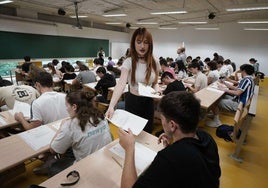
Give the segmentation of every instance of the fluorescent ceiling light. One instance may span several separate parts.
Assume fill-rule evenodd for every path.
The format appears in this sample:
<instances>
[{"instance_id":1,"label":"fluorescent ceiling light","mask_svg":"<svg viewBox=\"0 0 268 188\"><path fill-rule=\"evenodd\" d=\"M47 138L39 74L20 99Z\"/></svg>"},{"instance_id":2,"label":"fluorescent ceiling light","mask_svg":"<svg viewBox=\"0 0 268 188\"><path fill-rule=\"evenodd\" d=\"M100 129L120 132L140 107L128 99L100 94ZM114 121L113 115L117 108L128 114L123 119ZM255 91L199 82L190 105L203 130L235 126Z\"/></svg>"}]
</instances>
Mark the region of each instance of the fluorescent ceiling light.
<instances>
[{"instance_id":1,"label":"fluorescent ceiling light","mask_svg":"<svg viewBox=\"0 0 268 188\"><path fill-rule=\"evenodd\" d=\"M149 14L156 15L170 14L180 14L187 13L187 11L165 11L161 12L153 12Z\"/></svg>"},{"instance_id":2,"label":"fluorescent ceiling light","mask_svg":"<svg viewBox=\"0 0 268 188\"><path fill-rule=\"evenodd\" d=\"M0 4L5 4L14 2L11 0L2 0L4 1L0 1Z\"/></svg>"},{"instance_id":3,"label":"fluorescent ceiling light","mask_svg":"<svg viewBox=\"0 0 268 188\"><path fill-rule=\"evenodd\" d=\"M268 24L268 20L266 21L239 21L236 23L245 24Z\"/></svg>"},{"instance_id":4,"label":"fluorescent ceiling light","mask_svg":"<svg viewBox=\"0 0 268 188\"><path fill-rule=\"evenodd\" d=\"M106 17L123 17L128 15L126 14L107 14L102 16Z\"/></svg>"},{"instance_id":5,"label":"fluorescent ceiling light","mask_svg":"<svg viewBox=\"0 0 268 188\"><path fill-rule=\"evenodd\" d=\"M219 28L194 28L197 30L219 30Z\"/></svg>"},{"instance_id":6,"label":"fluorescent ceiling light","mask_svg":"<svg viewBox=\"0 0 268 188\"><path fill-rule=\"evenodd\" d=\"M230 12L237 11L247 11L262 10L267 10L268 8L268 7L248 7L244 8L230 8L225 10L228 11L232 11Z\"/></svg>"},{"instance_id":7,"label":"fluorescent ceiling light","mask_svg":"<svg viewBox=\"0 0 268 188\"><path fill-rule=\"evenodd\" d=\"M268 28L244 28L244 30L253 31L268 31Z\"/></svg>"},{"instance_id":8,"label":"fluorescent ceiling light","mask_svg":"<svg viewBox=\"0 0 268 188\"><path fill-rule=\"evenodd\" d=\"M85 18L89 16L83 15L78 15L78 18ZM72 18L76 18L76 16L75 15L71 15L68 17Z\"/></svg>"},{"instance_id":9,"label":"fluorescent ceiling light","mask_svg":"<svg viewBox=\"0 0 268 188\"><path fill-rule=\"evenodd\" d=\"M202 21L194 21L190 22L177 22L180 24L205 24L208 22Z\"/></svg>"},{"instance_id":10,"label":"fluorescent ceiling light","mask_svg":"<svg viewBox=\"0 0 268 188\"><path fill-rule=\"evenodd\" d=\"M107 22L104 24L111 25L119 25L123 23L121 22Z\"/></svg>"},{"instance_id":11,"label":"fluorescent ceiling light","mask_svg":"<svg viewBox=\"0 0 268 188\"><path fill-rule=\"evenodd\" d=\"M130 29L138 29L140 27L135 26L131 26Z\"/></svg>"},{"instance_id":12,"label":"fluorescent ceiling light","mask_svg":"<svg viewBox=\"0 0 268 188\"><path fill-rule=\"evenodd\" d=\"M155 25L159 23L155 22L138 22L135 24L146 25Z\"/></svg>"},{"instance_id":13,"label":"fluorescent ceiling light","mask_svg":"<svg viewBox=\"0 0 268 188\"><path fill-rule=\"evenodd\" d=\"M159 27L159 29L166 30L176 30L178 28L172 27Z\"/></svg>"}]
</instances>

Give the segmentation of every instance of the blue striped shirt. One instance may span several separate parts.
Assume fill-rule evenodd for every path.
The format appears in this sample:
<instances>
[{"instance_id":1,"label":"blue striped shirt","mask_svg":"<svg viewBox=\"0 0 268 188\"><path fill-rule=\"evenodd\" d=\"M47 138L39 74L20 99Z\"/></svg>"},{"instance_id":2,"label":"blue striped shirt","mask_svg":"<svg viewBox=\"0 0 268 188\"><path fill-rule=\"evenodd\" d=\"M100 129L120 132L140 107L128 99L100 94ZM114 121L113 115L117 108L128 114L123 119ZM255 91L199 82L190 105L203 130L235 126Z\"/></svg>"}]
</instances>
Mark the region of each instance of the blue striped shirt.
<instances>
[{"instance_id":1,"label":"blue striped shirt","mask_svg":"<svg viewBox=\"0 0 268 188\"><path fill-rule=\"evenodd\" d=\"M239 82L238 89L243 91L243 93L239 96L238 97L238 102L242 102L244 106L247 102L249 98L250 99L253 96L254 92L254 85L255 87L254 82L252 76L247 76L245 77Z\"/></svg>"}]
</instances>

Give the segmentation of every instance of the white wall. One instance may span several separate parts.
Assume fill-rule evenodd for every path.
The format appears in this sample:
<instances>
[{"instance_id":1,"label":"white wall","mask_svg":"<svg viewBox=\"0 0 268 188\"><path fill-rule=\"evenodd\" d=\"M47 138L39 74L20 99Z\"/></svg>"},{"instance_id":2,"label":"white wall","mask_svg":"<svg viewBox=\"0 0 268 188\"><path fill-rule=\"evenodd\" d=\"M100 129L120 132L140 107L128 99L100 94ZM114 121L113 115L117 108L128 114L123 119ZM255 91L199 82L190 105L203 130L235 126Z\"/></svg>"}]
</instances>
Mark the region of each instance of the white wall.
<instances>
[{"instance_id":1,"label":"white wall","mask_svg":"<svg viewBox=\"0 0 268 188\"><path fill-rule=\"evenodd\" d=\"M196 56L200 56L203 59L207 57L213 58L213 53L216 52L221 55L226 59L230 59L237 64L238 68L241 64L248 63L249 59L253 57L258 60L258 62L260 65L260 71L264 72L267 77L268 73L268 66L265 64L268 63L268 31L246 31L242 30L242 26L235 23L229 23L227 24L220 24L220 30L216 31L204 31L196 30L192 27L188 27L175 30L149 30L152 32L154 43L154 53L156 57L171 57L176 58L177 55L176 52L177 49L184 41L186 49L186 54L191 55L194 59Z\"/></svg>"},{"instance_id":2,"label":"white wall","mask_svg":"<svg viewBox=\"0 0 268 188\"><path fill-rule=\"evenodd\" d=\"M268 66L266 66L266 61L268 61L268 31L246 31L242 30L242 26L235 23L228 23L224 24L220 24L220 31L204 31L196 30L192 27L187 27L176 30L158 30L149 29L152 33L154 41L154 53L156 57L171 57L176 58L176 50L184 41L186 49L186 54L194 57L199 56L203 59L207 57L213 58L213 52L217 52L225 58L229 58L239 66L244 63L248 63L248 60L253 56L260 64L260 71L261 71L268 75ZM83 28L83 30L79 30L72 28L72 26L63 24L51 25L15 21L0 19L0 30L7 31L53 35L72 36L91 38L106 39L110 41L111 52L109 54L115 59L119 58L118 55L125 53L125 47L129 44L131 35L132 34L89 28ZM118 47L122 43L122 48Z\"/></svg>"}]
</instances>

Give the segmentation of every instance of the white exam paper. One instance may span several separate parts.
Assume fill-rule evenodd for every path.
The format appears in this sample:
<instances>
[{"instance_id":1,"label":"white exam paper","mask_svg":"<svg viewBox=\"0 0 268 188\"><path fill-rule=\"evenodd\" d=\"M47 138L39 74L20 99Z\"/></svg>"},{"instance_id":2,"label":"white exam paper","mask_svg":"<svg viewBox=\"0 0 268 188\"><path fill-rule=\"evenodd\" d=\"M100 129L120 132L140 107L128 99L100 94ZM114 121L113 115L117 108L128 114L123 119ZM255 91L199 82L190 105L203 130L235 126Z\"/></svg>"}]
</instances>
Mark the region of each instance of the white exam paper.
<instances>
[{"instance_id":1,"label":"white exam paper","mask_svg":"<svg viewBox=\"0 0 268 188\"><path fill-rule=\"evenodd\" d=\"M160 98L163 97L156 94L152 94L156 92L152 87L144 85L145 84L139 83L138 82L138 87L139 95L153 98Z\"/></svg>"},{"instance_id":2,"label":"white exam paper","mask_svg":"<svg viewBox=\"0 0 268 188\"><path fill-rule=\"evenodd\" d=\"M207 87L206 89L211 91L220 93L224 93L224 91L217 89L216 89L212 87Z\"/></svg>"},{"instance_id":3,"label":"white exam paper","mask_svg":"<svg viewBox=\"0 0 268 188\"><path fill-rule=\"evenodd\" d=\"M21 132L23 133L18 134L32 149L36 151L37 150L45 146L49 145L56 132L47 126L46 125L42 125L38 127L27 131Z\"/></svg>"},{"instance_id":4,"label":"white exam paper","mask_svg":"<svg viewBox=\"0 0 268 188\"><path fill-rule=\"evenodd\" d=\"M146 147L140 143L136 142L135 145L135 163L136 169L140 170L140 173L144 171L151 163L155 157L157 153L154 151ZM110 148L109 150L123 159L125 158L125 151L118 142L117 144Z\"/></svg>"},{"instance_id":5,"label":"white exam paper","mask_svg":"<svg viewBox=\"0 0 268 188\"><path fill-rule=\"evenodd\" d=\"M134 135L139 135L145 126L148 120L131 113L124 110L118 109L116 109L111 119L108 119L109 121L118 127L119 127L127 131L129 127L131 131L132 131Z\"/></svg>"},{"instance_id":6,"label":"white exam paper","mask_svg":"<svg viewBox=\"0 0 268 188\"><path fill-rule=\"evenodd\" d=\"M30 111L31 106L27 103L22 102L15 100L14 106L12 110L10 111L13 115L18 112L22 112L25 118L26 117L31 118Z\"/></svg>"},{"instance_id":7,"label":"white exam paper","mask_svg":"<svg viewBox=\"0 0 268 188\"><path fill-rule=\"evenodd\" d=\"M7 123L1 115L0 116L0 126L3 126L7 124Z\"/></svg>"}]
</instances>

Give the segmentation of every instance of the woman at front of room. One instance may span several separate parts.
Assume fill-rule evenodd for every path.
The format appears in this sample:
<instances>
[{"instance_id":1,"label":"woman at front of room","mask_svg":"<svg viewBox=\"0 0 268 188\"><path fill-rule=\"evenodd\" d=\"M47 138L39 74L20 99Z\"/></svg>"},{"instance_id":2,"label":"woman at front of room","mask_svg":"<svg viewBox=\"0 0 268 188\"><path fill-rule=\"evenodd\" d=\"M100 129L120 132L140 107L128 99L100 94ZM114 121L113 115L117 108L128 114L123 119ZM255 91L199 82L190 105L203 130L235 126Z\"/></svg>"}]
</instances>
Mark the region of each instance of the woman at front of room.
<instances>
[{"instance_id":1,"label":"woman at front of room","mask_svg":"<svg viewBox=\"0 0 268 188\"><path fill-rule=\"evenodd\" d=\"M114 109L128 81L129 87L129 93L125 99L125 110L144 118L148 120L148 121L144 129L147 132L151 133L153 128L154 107L154 103L153 99L148 97L140 96L138 90L138 83L140 82L153 87L156 91L160 91L157 83L160 67L159 63L155 60L152 54L153 50L153 43L152 36L146 28L138 28L132 35L130 50L130 56L124 62L122 66L120 79L116 86L108 109L105 115L109 118L111 118L114 112Z\"/></svg>"}]
</instances>

